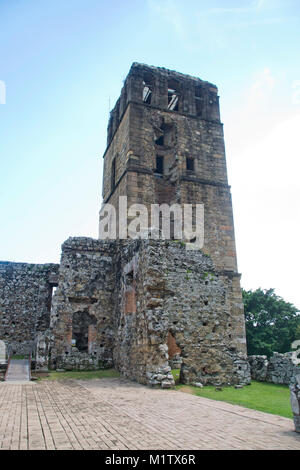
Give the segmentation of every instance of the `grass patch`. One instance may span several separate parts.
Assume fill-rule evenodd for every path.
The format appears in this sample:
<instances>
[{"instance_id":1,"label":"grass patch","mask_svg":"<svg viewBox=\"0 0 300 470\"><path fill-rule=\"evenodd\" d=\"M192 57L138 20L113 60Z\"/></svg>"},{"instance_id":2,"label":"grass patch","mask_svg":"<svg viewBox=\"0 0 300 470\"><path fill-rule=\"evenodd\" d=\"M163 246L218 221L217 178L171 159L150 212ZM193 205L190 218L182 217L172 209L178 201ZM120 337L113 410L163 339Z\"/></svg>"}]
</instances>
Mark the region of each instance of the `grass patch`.
<instances>
[{"instance_id":1,"label":"grass patch","mask_svg":"<svg viewBox=\"0 0 300 470\"><path fill-rule=\"evenodd\" d=\"M27 355L19 355L15 354L15 355L10 356L10 359L18 359L16 360L23 359L29 359L29 356Z\"/></svg>"},{"instance_id":2,"label":"grass patch","mask_svg":"<svg viewBox=\"0 0 300 470\"><path fill-rule=\"evenodd\" d=\"M102 370L82 371L68 371L64 372L50 371L46 375L44 374L40 376L33 372L33 376L37 376L38 380L54 380L77 379L84 380L98 378L115 378L120 376L119 372L113 369L100 369Z\"/></svg>"},{"instance_id":3,"label":"grass patch","mask_svg":"<svg viewBox=\"0 0 300 470\"><path fill-rule=\"evenodd\" d=\"M179 385L180 381L180 369L173 369L171 370L175 383L175 385Z\"/></svg>"},{"instance_id":4,"label":"grass patch","mask_svg":"<svg viewBox=\"0 0 300 470\"><path fill-rule=\"evenodd\" d=\"M239 405L252 409L289 418L293 418L290 402L290 394L288 386L252 381L250 386L245 386L241 389L236 389L233 387L224 387L222 391L216 391L214 386L206 386L202 388L180 384L176 386L176 390L185 391L198 396Z\"/></svg>"}]
</instances>

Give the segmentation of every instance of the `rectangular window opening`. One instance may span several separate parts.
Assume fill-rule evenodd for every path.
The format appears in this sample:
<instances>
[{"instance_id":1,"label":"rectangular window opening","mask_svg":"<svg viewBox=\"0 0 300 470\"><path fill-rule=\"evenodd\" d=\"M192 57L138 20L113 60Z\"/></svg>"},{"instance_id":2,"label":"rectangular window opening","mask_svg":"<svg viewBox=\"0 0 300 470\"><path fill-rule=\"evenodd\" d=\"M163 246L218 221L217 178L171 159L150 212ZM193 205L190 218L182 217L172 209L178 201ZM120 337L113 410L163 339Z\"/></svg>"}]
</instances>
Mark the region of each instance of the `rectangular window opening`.
<instances>
[{"instance_id":1,"label":"rectangular window opening","mask_svg":"<svg viewBox=\"0 0 300 470\"><path fill-rule=\"evenodd\" d=\"M149 86L144 82L143 83L143 102L147 104L151 104L151 98L152 92Z\"/></svg>"},{"instance_id":2,"label":"rectangular window opening","mask_svg":"<svg viewBox=\"0 0 300 470\"><path fill-rule=\"evenodd\" d=\"M111 190L113 191L115 187L116 181L116 158L114 158L112 162L111 175Z\"/></svg>"},{"instance_id":3,"label":"rectangular window opening","mask_svg":"<svg viewBox=\"0 0 300 470\"><path fill-rule=\"evenodd\" d=\"M194 159L192 158L187 157L186 160L186 170L188 171L192 171L193 173L194 169Z\"/></svg>"},{"instance_id":4,"label":"rectangular window opening","mask_svg":"<svg viewBox=\"0 0 300 470\"><path fill-rule=\"evenodd\" d=\"M155 173L163 175L164 173L164 157L162 156L158 156L157 154L156 159L156 168Z\"/></svg>"},{"instance_id":5,"label":"rectangular window opening","mask_svg":"<svg viewBox=\"0 0 300 470\"><path fill-rule=\"evenodd\" d=\"M163 134L161 135L155 140L155 144L161 146L165 145L164 144L164 136Z\"/></svg>"},{"instance_id":6,"label":"rectangular window opening","mask_svg":"<svg viewBox=\"0 0 300 470\"><path fill-rule=\"evenodd\" d=\"M176 111L178 111L178 104L179 98L176 91L174 89L168 88L168 109Z\"/></svg>"}]
</instances>

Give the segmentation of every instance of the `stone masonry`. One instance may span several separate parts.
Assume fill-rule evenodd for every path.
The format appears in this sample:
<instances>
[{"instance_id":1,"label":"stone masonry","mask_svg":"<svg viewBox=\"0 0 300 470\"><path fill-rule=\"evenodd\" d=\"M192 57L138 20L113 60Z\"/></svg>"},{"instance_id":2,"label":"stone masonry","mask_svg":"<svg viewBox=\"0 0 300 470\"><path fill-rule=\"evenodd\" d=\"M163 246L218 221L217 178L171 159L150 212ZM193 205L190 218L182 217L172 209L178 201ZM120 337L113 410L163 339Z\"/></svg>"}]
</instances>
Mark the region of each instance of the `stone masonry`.
<instances>
[{"instance_id":1,"label":"stone masonry","mask_svg":"<svg viewBox=\"0 0 300 470\"><path fill-rule=\"evenodd\" d=\"M251 379L265 382L264 381L273 383L278 384L283 384L290 385L296 375L300 373L300 368L292 362L292 353L290 352L282 354L280 353L274 352L272 357L268 360L266 356L262 355L258 355L248 356L248 360L250 365L251 371Z\"/></svg>"},{"instance_id":2,"label":"stone masonry","mask_svg":"<svg viewBox=\"0 0 300 470\"><path fill-rule=\"evenodd\" d=\"M234 279L216 270L211 259L200 251L186 251L185 247L175 241L154 241L132 242L120 246L121 269L119 274L121 283L117 289L118 295L118 312L116 331L116 342L114 352L114 362L119 370L126 376L139 382L165 386L171 383L168 344L168 335L171 333L181 351L182 360L181 378L184 383L200 382L204 384L248 383L250 378L249 369L245 354L244 327L243 318L236 314L237 310L232 307L232 290L234 290Z\"/></svg>"},{"instance_id":3,"label":"stone masonry","mask_svg":"<svg viewBox=\"0 0 300 470\"><path fill-rule=\"evenodd\" d=\"M296 375L290 385L290 396L291 404L296 432L300 433L300 374Z\"/></svg>"},{"instance_id":4,"label":"stone masonry","mask_svg":"<svg viewBox=\"0 0 300 470\"><path fill-rule=\"evenodd\" d=\"M115 311L114 298L115 282L114 247L113 243L100 241L82 237L70 239L63 244L58 287L54 296L51 317L51 342L52 340L50 363L50 368L85 369L95 369L103 367L111 367L112 363L114 332L114 321Z\"/></svg>"},{"instance_id":5,"label":"stone masonry","mask_svg":"<svg viewBox=\"0 0 300 470\"><path fill-rule=\"evenodd\" d=\"M120 97L112 111L108 126L107 148L104 154L103 189L103 202L112 204L118 212L119 206L119 196L128 196L128 205L139 203L146 205L150 213L150 204L172 204L203 203L205 207L204 228L205 242L204 249L212 258L217 268L237 272L236 252L230 186L228 185L223 130L223 126L220 121L219 102L216 86L200 79L165 69L134 63L125 81ZM172 109L171 96L178 96L177 106ZM151 92L147 100L145 94L147 89Z\"/></svg>"},{"instance_id":6,"label":"stone masonry","mask_svg":"<svg viewBox=\"0 0 300 470\"><path fill-rule=\"evenodd\" d=\"M204 249L187 250L185 242L176 238L173 231L166 240L118 239L96 240L84 237L70 238L63 244L60 265L31 265L8 263L0 263L0 336L15 352L28 351L35 345L35 364L38 369L95 369L103 367L115 367L126 377L144 384L169 388L174 384L170 366L179 365L183 383L220 384L244 384L250 382L250 370L246 355L246 341L240 278L237 267L231 195L227 177L223 127L220 121L219 102L216 86L202 80L165 69L134 63L125 81L120 97L112 111L108 126L107 148L104 154L103 202L111 204L120 216L119 196L127 196L128 204L139 203L150 209L152 204L204 205ZM128 224L134 218L125 214ZM58 287L52 298L52 286Z\"/></svg>"},{"instance_id":7,"label":"stone masonry","mask_svg":"<svg viewBox=\"0 0 300 470\"><path fill-rule=\"evenodd\" d=\"M45 331L50 325L50 316L52 293L52 289L57 283L57 276L59 265L53 264L30 264L22 263L0 262L0 339L4 341L6 345L7 353L27 354L33 350L37 334Z\"/></svg>"},{"instance_id":8,"label":"stone masonry","mask_svg":"<svg viewBox=\"0 0 300 470\"><path fill-rule=\"evenodd\" d=\"M146 240L106 242L85 238L71 238L63 244L58 286L53 300L50 333L47 341L42 339L44 347L50 343L51 347L47 349L50 368L81 369L95 369L114 365L124 376L141 383L170 387L174 383L169 362L168 337L172 335L182 356L181 377L184 383L200 382L204 384L248 383L250 379L249 368L245 354L244 327L243 320L232 306L232 292L235 288L235 278L216 270L210 257L199 251L186 251L184 244L173 241Z\"/></svg>"}]
</instances>

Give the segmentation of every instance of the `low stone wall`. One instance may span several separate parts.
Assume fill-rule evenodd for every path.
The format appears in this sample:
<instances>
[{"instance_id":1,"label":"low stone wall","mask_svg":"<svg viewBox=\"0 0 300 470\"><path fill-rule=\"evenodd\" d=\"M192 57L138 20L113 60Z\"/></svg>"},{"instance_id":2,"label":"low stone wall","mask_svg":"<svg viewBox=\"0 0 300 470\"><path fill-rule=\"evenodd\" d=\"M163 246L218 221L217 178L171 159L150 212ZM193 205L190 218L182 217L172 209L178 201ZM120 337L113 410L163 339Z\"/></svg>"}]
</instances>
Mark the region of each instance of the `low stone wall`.
<instances>
[{"instance_id":1,"label":"low stone wall","mask_svg":"<svg viewBox=\"0 0 300 470\"><path fill-rule=\"evenodd\" d=\"M289 385L295 376L300 373L300 368L293 363L292 358L292 353L290 352L283 354L274 352L273 356L268 361L267 356L262 355L258 355L248 356L248 360L250 365L251 371L251 379L264 382L270 382L276 384L284 384Z\"/></svg>"}]
</instances>

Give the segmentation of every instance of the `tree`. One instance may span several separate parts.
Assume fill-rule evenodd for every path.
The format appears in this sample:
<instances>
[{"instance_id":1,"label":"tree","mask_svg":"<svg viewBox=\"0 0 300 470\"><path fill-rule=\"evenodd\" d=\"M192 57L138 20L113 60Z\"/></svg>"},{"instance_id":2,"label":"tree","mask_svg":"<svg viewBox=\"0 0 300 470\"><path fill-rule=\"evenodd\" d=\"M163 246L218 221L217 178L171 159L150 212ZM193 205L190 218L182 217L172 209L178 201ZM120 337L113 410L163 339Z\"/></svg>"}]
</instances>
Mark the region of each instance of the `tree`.
<instances>
[{"instance_id":1,"label":"tree","mask_svg":"<svg viewBox=\"0 0 300 470\"><path fill-rule=\"evenodd\" d=\"M254 291L248 291L242 290L244 304L248 355L266 355L270 357L274 351L282 353L291 351L291 345L293 341L300 338L300 311L292 304L287 302L275 294L274 289L263 290L260 288Z\"/></svg>"}]
</instances>

